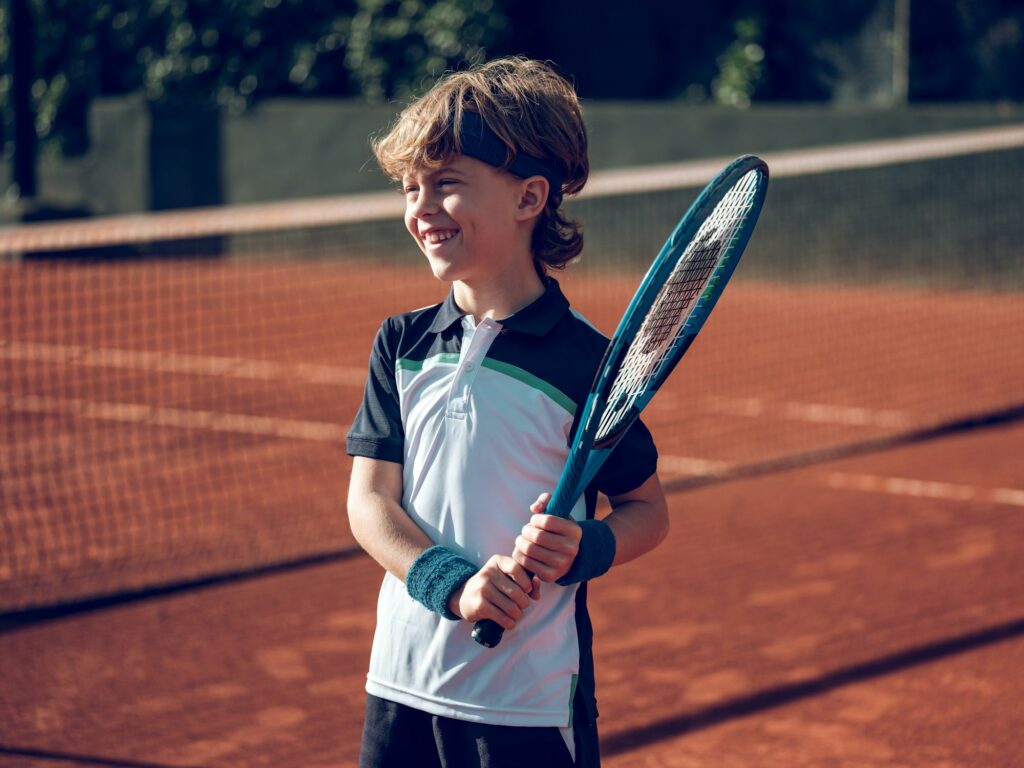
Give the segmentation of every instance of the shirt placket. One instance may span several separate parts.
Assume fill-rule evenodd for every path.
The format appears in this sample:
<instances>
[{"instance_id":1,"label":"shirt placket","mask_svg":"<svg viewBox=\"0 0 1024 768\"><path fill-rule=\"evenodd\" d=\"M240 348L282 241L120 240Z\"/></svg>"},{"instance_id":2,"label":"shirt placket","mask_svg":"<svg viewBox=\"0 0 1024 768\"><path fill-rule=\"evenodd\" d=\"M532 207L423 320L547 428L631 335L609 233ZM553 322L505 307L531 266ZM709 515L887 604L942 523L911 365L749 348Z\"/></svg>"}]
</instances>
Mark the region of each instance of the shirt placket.
<instances>
[{"instance_id":1,"label":"shirt placket","mask_svg":"<svg viewBox=\"0 0 1024 768\"><path fill-rule=\"evenodd\" d=\"M446 410L446 416L451 419L464 420L468 412L470 396L474 382L489 348L501 330L501 324L489 318L485 318L475 327L467 316L463 319L464 329L464 336L458 365L449 394Z\"/></svg>"}]
</instances>

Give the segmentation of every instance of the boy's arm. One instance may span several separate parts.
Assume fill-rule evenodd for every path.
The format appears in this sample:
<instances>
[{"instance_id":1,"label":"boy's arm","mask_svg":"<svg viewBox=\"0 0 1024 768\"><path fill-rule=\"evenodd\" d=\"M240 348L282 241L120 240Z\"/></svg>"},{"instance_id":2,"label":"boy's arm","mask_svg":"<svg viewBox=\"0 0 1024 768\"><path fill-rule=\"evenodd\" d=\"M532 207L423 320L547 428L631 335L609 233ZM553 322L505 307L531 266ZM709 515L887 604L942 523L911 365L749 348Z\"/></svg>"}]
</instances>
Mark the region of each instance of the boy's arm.
<instances>
[{"instance_id":1,"label":"boy's arm","mask_svg":"<svg viewBox=\"0 0 1024 768\"><path fill-rule=\"evenodd\" d=\"M667 503L656 472L637 488L626 493L608 497L613 510L599 522L587 521L597 530L604 524L613 536L614 559L609 565L620 565L636 558L655 548L667 535L669 527ZM544 493L531 508L534 514L517 539L514 560L546 582L558 581L571 571L580 551L584 531L576 521L543 514L550 496ZM595 540L592 550L607 546L607 538Z\"/></svg>"},{"instance_id":2,"label":"boy's arm","mask_svg":"<svg viewBox=\"0 0 1024 768\"><path fill-rule=\"evenodd\" d=\"M349 524L354 537L367 553L403 583L413 562L433 543L406 513L401 504L403 489L402 464L359 456L354 456L347 502Z\"/></svg>"},{"instance_id":3,"label":"boy's arm","mask_svg":"<svg viewBox=\"0 0 1024 768\"><path fill-rule=\"evenodd\" d=\"M402 508L403 482L402 466L396 463L359 456L354 456L347 503L349 523L354 537L367 553L399 580L406 582L411 568L424 552L433 547L433 543ZM531 598L539 600L539 582L532 581L527 573L510 557L495 556L453 592L447 604L448 611L455 616L469 620L492 619L507 629L514 628Z\"/></svg>"},{"instance_id":4,"label":"boy's arm","mask_svg":"<svg viewBox=\"0 0 1024 768\"><path fill-rule=\"evenodd\" d=\"M669 530L669 519L667 501L656 472L639 487L630 492L608 498L613 511L602 519L612 530L616 540L616 554L612 565L620 565L637 558L653 549L665 539Z\"/></svg>"}]
</instances>

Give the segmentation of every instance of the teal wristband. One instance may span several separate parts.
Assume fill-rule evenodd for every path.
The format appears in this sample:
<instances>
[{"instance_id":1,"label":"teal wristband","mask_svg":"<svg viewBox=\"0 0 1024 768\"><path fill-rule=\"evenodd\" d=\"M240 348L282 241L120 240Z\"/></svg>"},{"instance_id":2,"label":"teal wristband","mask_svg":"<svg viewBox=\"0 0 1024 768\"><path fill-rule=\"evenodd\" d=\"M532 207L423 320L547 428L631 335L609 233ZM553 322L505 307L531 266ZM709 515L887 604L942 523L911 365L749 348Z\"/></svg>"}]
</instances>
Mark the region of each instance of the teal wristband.
<instances>
[{"instance_id":1,"label":"teal wristband","mask_svg":"<svg viewBox=\"0 0 1024 768\"><path fill-rule=\"evenodd\" d=\"M476 566L464 558L441 546L433 546L422 553L411 566L406 577L406 588L409 595L429 609L449 620L458 621L459 617L451 612L448 605L451 597L471 577L479 570Z\"/></svg>"},{"instance_id":2,"label":"teal wristband","mask_svg":"<svg viewBox=\"0 0 1024 768\"><path fill-rule=\"evenodd\" d=\"M616 550L616 539L611 529L603 520L589 519L579 523L583 533L577 555L569 571L555 583L566 586L594 579L608 571L614 561Z\"/></svg>"}]
</instances>

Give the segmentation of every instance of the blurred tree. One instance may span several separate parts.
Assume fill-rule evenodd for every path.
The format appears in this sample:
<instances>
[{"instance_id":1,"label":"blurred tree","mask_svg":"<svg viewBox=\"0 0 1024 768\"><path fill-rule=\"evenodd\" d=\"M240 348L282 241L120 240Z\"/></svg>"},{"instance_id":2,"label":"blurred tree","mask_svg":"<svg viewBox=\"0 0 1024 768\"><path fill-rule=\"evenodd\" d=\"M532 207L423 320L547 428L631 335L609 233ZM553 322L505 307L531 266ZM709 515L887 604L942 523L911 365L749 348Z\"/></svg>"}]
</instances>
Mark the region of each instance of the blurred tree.
<instances>
[{"instance_id":1,"label":"blurred tree","mask_svg":"<svg viewBox=\"0 0 1024 768\"><path fill-rule=\"evenodd\" d=\"M1019 0L930 0L927 4L920 2L911 4L910 67L910 99L919 101L1024 99L1024 3Z\"/></svg>"},{"instance_id":2,"label":"blurred tree","mask_svg":"<svg viewBox=\"0 0 1024 768\"><path fill-rule=\"evenodd\" d=\"M739 15L756 24L760 32L759 42L764 54L757 83L751 97L760 100L785 101L826 101L831 99L837 81L841 75L842 51L849 40L857 35L877 4L888 0L831 0L827 3L815 3L804 0L744 0Z\"/></svg>"},{"instance_id":3,"label":"blurred tree","mask_svg":"<svg viewBox=\"0 0 1024 768\"><path fill-rule=\"evenodd\" d=\"M749 106L763 75L764 48L760 45L762 36L760 20L756 18L739 19L735 24L736 39L718 58L719 72L711 82L711 88L716 102L723 105L744 108Z\"/></svg>"},{"instance_id":4,"label":"blurred tree","mask_svg":"<svg viewBox=\"0 0 1024 768\"><path fill-rule=\"evenodd\" d=\"M717 3L596 0L173 0L27 0L37 22L35 79L31 87L38 135L47 147L75 155L86 150L85 114L95 95L141 92L155 104L217 104L237 112L263 97L287 95L362 95L374 101L400 97L418 91L443 70L502 53L520 53L551 60L572 77L584 98L709 98L739 106L758 100L828 101L852 65L848 47L883 0L721 0ZM916 0L911 7L910 99L915 100L1024 99L1024 2L1018 0ZM0 107L9 112L8 19L0 14Z\"/></svg>"},{"instance_id":5,"label":"blurred tree","mask_svg":"<svg viewBox=\"0 0 1024 768\"><path fill-rule=\"evenodd\" d=\"M421 90L446 70L467 62L483 61L488 47L506 23L505 14L490 0L357 0L358 9L352 21L345 62L362 95L371 100L378 101L397 97L404 98Z\"/></svg>"},{"instance_id":6,"label":"blurred tree","mask_svg":"<svg viewBox=\"0 0 1024 768\"><path fill-rule=\"evenodd\" d=\"M722 0L713 4L671 3L640 0L626 4L618 0L563 0L553 3L542 0L506 0L505 9L510 22L495 44L493 52L523 53L537 58L553 60L562 71L571 75L580 94L587 99L651 99L681 97L706 98L712 77L717 73L716 58L735 39L732 27L739 0Z\"/></svg>"},{"instance_id":7,"label":"blurred tree","mask_svg":"<svg viewBox=\"0 0 1024 768\"><path fill-rule=\"evenodd\" d=\"M238 112L254 101L270 95L307 94L344 95L354 92L343 65L345 45L355 4L353 0L159 0L149 4L119 0L130 7L121 13L122 45L133 54L141 71L132 73L131 81L140 81L149 100L157 102L214 102ZM146 36L146 29L156 28L157 36ZM131 41L132 32L140 37Z\"/></svg>"},{"instance_id":8,"label":"blurred tree","mask_svg":"<svg viewBox=\"0 0 1024 768\"><path fill-rule=\"evenodd\" d=\"M355 93L344 64L345 45L356 0L101 0L85 3L68 0L29 0L36 19L36 79L32 87L37 116L37 134L49 145L71 155L83 153L88 145L85 121L86 108L94 96L141 92L155 104L218 104L238 112L258 98L273 95L302 94L347 95ZM4 52L6 25L0 31L0 56ZM5 81L0 81L0 100L5 96Z\"/></svg>"},{"instance_id":9,"label":"blurred tree","mask_svg":"<svg viewBox=\"0 0 1024 768\"><path fill-rule=\"evenodd\" d=\"M755 99L828 101L838 76L837 54L849 38L856 36L870 12L883 0L831 0L826 5L803 0L721 0L715 4L673 3L639 0L625 5L619 0L507 0L505 8L511 22L494 46L494 52L519 52L554 60L563 70L572 74L580 93L587 98L651 99L684 98L699 101L712 97L720 103L742 106Z\"/></svg>"},{"instance_id":10,"label":"blurred tree","mask_svg":"<svg viewBox=\"0 0 1024 768\"><path fill-rule=\"evenodd\" d=\"M236 113L264 97L288 95L361 95L377 100L405 95L446 69L484 56L486 47L505 23L505 15L490 0L186 0L28 0L37 21L36 48L36 79L32 86L39 135L51 148L58 147L66 154L81 154L88 146L84 114L92 97L141 91L154 104L218 104ZM7 23L0 25L0 64L7 58ZM6 104L11 79L0 77L0 107Z\"/></svg>"}]
</instances>

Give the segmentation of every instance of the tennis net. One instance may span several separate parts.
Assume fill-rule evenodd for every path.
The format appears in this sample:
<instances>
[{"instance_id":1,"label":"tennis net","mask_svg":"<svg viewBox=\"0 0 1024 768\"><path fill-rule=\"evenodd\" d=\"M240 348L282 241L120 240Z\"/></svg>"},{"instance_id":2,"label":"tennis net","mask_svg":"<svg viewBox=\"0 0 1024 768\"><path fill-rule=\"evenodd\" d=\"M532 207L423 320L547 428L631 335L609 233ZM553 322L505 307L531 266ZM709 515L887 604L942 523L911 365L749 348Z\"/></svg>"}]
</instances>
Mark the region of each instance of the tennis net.
<instances>
[{"instance_id":1,"label":"tennis net","mask_svg":"<svg viewBox=\"0 0 1024 768\"><path fill-rule=\"evenodd\" d=\"M0 230L0 613L169 587L355 551L345 519L345 433L360 400L370 344L382 317L441 300L447 290L430 276L400 223L401 196L381 194L30 225ZM683 364L644 416L659 443L662 475L674 487L783 467L1020 415L1024 409L1024 228L1018 184L1024 173L1024 126L766 154L773 176L761 221L734 281ZM611 332L651 258L699 189L731 158L595 173L584 195L567 205L585 223L585 258L558 278L575 305L605 332Z\"/></svg>"}]
</instances>

